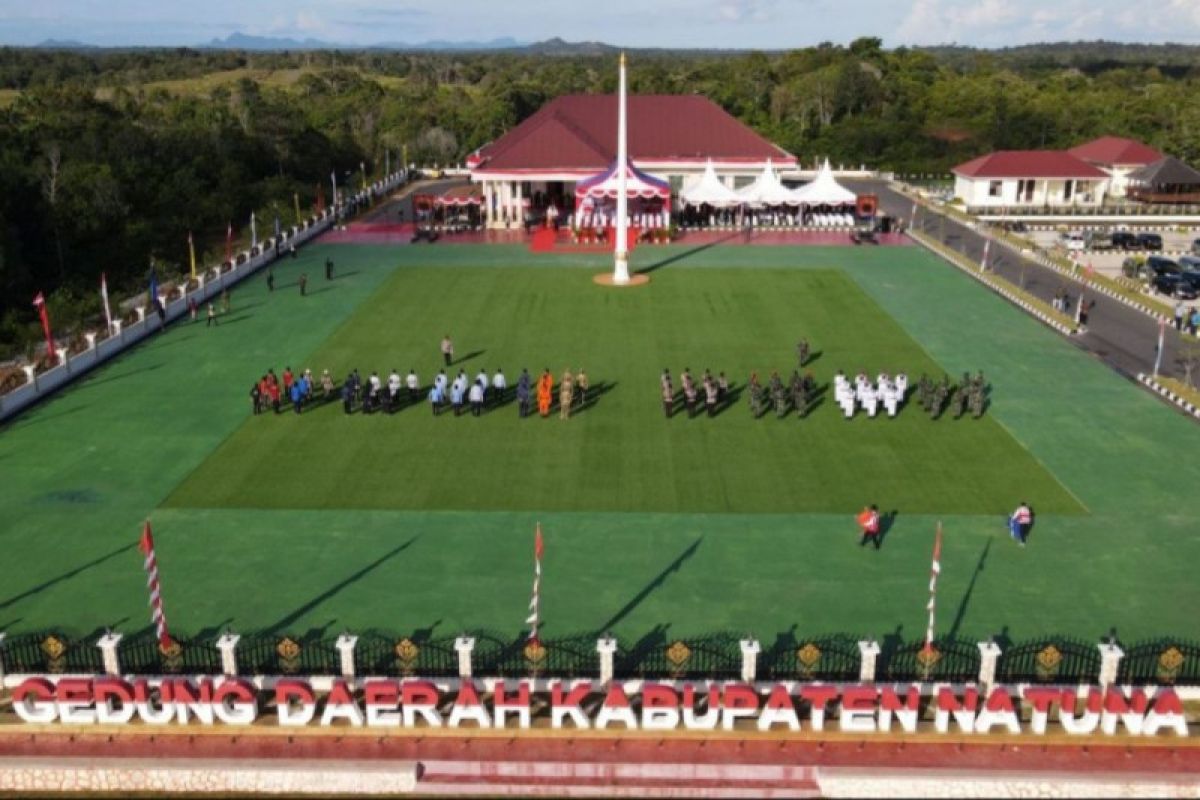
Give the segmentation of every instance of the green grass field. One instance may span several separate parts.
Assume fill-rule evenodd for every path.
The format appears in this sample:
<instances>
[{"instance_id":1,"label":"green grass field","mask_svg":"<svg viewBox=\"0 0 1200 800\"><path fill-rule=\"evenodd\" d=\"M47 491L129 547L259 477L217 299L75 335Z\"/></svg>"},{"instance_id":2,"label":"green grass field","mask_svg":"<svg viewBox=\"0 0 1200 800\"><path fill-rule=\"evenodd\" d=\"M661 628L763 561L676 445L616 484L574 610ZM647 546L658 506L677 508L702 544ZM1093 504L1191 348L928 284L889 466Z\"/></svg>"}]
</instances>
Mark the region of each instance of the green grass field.
<instances>
[{"instance_id":1,"label":"green grass field","mask_svg":"<svg viewBox=\"0 0 1200 800\"><path fill-rule=\"evenodd\" d=\"M144 579L135 545L142 518L154 520L168 616L180 633L230 627L301 634L382 628L398 633L489 628L516 635L528 600L533 525L541 520L547 540L543 602L547 636L609 629L629 639L656 628L679 634L735 629L771 639L781 631L920 637L934 525L945 524L939 634L1023 637L1046 633L1194 636L1200 538L1188 506L1200 469L1187 455L1200 443L1195 425L964 277L916 248L659 248L635 252L637 268L667 261L646 288L614 292L590 284L602 256L547 257L506 246L369 247L314 246L277 269L277 291L269 296L261 279L234 291L234 309L219 329L179 325L0 430L1 544L9 559L0 588L0 630L88 632L107 625L131 633L146 629ZM259 419L249 416L248 384L267 367L417 369L426 382L437 364L437 341L448 330L471 368L587 368L593 382L612 385L593 408L569 421L518 418L512 405L478 419L432 418L425 405L390 416L344 418L338 406ZM715 419L662 419L655 382L661 368L724 369L740 384L751 370L790 369L800 334L822 351L812 370L824 383L836 369L985 370L993 387L993 407L983 420L930 420L916 407L889 419L843 421L830 398L806 420L750 419L745 398ZM899 513L881 551L858 549L851 514L870 500ZM1004 535L1003 514L1026 498L1040 513L1029 548L1019 549ZM345 276L301 298L291 282L301 270L315 275L328 254Z\"/></svg>"}]
</instances>

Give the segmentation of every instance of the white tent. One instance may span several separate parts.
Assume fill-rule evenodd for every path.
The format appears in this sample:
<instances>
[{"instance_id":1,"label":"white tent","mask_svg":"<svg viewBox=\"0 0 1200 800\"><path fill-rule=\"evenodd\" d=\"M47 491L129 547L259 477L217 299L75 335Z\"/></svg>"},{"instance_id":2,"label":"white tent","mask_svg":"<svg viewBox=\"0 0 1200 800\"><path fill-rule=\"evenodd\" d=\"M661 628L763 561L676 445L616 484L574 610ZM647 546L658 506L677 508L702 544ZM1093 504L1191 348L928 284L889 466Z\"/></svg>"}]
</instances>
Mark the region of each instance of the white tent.
<instances>
[{"instance_id":1,"label":"white tent","mask_svg":"<svg viewBox=\"0 0 1200 800\"><path fill-rule=\"evenodd\" d=\"M784 186L768 161L759 177L752 183L737 192L742 202L754 206L789 205L799 205L802 201L793 191Z\"/></svg>"},{"instance_id":2,"label":"white tent","mask_svg":"<svg viewBox=\"0 0 1200 800\"><path fill-rule=\"evenodd\" d=\"M740 195L721 181L717 175L713 163L709 160L701 177L690 185L682 190L680 195L685 204L698 206L707 205L717 208L723 208L741 205L744 201Z\"/></svg>"},{"instance_id":3,"label":"white tent","mask_svg":"<svg viewBox=\"0 0 1200 800\"><path fill-rule=\"evenodd\" d=\"M812 181L792 192L796 202L801 202L807 205L841 205L854 204L857 199L857 195L839 184L834 177L827 158Z\"/></svg>"}]
</instances>

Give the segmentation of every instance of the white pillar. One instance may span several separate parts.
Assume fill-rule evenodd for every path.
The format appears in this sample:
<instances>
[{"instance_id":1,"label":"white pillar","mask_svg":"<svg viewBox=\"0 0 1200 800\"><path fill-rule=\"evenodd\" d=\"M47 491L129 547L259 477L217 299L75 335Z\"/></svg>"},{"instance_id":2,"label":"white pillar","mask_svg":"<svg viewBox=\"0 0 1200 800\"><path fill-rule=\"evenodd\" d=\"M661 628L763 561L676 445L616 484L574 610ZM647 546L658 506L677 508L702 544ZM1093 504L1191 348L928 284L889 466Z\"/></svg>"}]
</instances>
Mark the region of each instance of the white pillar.
<instances>
[{"instance_id":1,"label":"white pillar","mask_svg":"<svg viewBox=\"0 0 1200 800\"><path fill-rule=\"evenodd\" d=\"M472 653L476 642L475 638L466 636L461 636L455 639L455 649L458 655L459 677L462 679L470 679L472 676Z\"/></svg>"},{"instance_id":2,"label":"white pillar","mask_svg":"<svg viewBox=\"0 0 1200 800\"><path fill-rule=\"evenodd\" d=\"M1002 652L1001 648L993 641L977 643L981 656L981 661L978 682L983 687L985 692L989 691L995 682L995 677L999 658Z\"/></svg>"},{"instance_id":3,"label":"white pillar","mask_svg":"<svg viewBox=\"0 0 1200 800\"><path fill-rule=\"evenodd\" d=\"M754 683L757 676L757 657L761 650L761 645L757 640L751 639L740 640L740 645L742 656L742 663L741 678L744 683Z\"/></svg>"},{"instance_id":4,"label":"white pillar","mask_svg":"<svg viewBox=\"0 0 1200 800\"><path fill-rule=\"evenodd\" d=\"M36 367L33 365L22 365L22 369L26 375L27 382L36 385Z\"/></svg>"},{"instance_id":5,"label":"white pillar","mask_svg":"<svg viewBox=\"0 0 1200 800\"><path fill-rule=\"evenodd\" d=\"M353 680L356 674L355 649L358 637L348 634L342 634L337 639L335 644L340 656L340 665L342 676L348 680Z\"/></svg>"},{"instance_id":6,"label":"white pillar","mask_svg":"<svg viewBox=\"0 0 1200 800\"><path fill-rule=\"evenodd\" d=\"M138 317L138 321L140 322L144 321L146 316L144 307L139 306L134 309Z\"/></svg>"},{"instance_id":7,"label":"white pillar","mask_svg":"<svg viewBox=\"0 0 1200 800\"><path fill-rule=\"evenodd\" d=\"M1098 679L1101 688L1104 689L1117 682L1119 664L1124 655L1124 651L1114 643L1110 642L1098 645L1101 656L1101 661Z\"/></svg>"},{"instance_id":8,"label":"white pillar","mask_svg":"<svg viewBox=\"0 0 1200 800\"><path fill-rule=\"evenodd\" d=\"M66 365L68 358L68 347L56 347L56 353L59 365Z\"/></svg>"},{"instance_id":9,"label":"white pillar","mask_svg":"<svg viewBox=\"0 0 1200 800\"><path fill-rule=\"evenodd\" d=\"M860 666L860 682L867 683L871 683L875 681L876 677L876 663L880 650L879 644L873 640L862 640L857 643L860 650L861 659Z\"/></svg>"},{"instance_id":10,"label":"white pillar","mask_svg":"<svg viewBox=\"0 0 1200 800\"><path fill-rule=\"evenodd\" d=\"M227 676L236 676L238 672L236 653L236 648L240 638L238 634L227 633L218 638L217 647L221 654L223 674Z\"/></svg>"},{"instance_id":11,"label":"white pillar","mask_svg":"<svg viewBox=\"0 0 1200 800\"><path fill-rule=\"evenodd\" d=\"M602 687L610 684L613 678L614 670L614 656L617 649L617 640L609 635L597 641L597 651L599 655L599 681Z\"/></svg>"},{"instance_id":12,"label":"white pillar","mask_svg":"<svg viewBox=\"0 0 1200 800\"><path fill-rule=\"evenodd\" d=\"M106 675L119 676L121 672L118 651L118 645L122 638L122 634L109 631L97 640L96 645L102 652L103 667Z\"/></svg>"},{"instance_id":13,"label":"white pillar","mask_svg":"<svg viewBox=\"0 0 1200 800\"><path fill-rule=\"evenodd\" d=\"M95 349L96 343L97 334L94 332L90 332L85 334L85 338L88 344L88 349L90 350Z\"/></svg>"},{"instance_id":14,"label":"white pillar","mask_svg":"<svg viewBox=\"0 0 1200 800\"><path fill-rule=\"evenodd\" d=\"M112 336L121 336L123 323L121 319L117 318L112 320Z\"/></svg>"},{"instance_id":15,"label":"white pillar","mask_svg":"<svg viewBox=\"0 0 1200 800\"><path fill-rule=\"evenodd\" d=\"M515 183L514 204L514 220L518 229L523 228L524 220L523 187L520 181Z\"/></svg>"}]
</instances>

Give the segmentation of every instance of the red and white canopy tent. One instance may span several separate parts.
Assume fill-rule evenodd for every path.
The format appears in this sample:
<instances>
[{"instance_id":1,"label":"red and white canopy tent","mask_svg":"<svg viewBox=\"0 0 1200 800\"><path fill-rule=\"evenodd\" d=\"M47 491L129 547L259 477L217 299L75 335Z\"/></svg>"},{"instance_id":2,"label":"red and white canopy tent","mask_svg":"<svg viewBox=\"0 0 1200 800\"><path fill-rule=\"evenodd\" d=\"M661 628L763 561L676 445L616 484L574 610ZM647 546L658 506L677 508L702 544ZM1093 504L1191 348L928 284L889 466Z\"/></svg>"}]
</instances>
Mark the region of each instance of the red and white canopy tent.
<instances>
[{"instance_id":1,"label":"red and white canopy tent","mask_svg":"<svg viewBox=\"0 0 1200 800\"><path fill-rule=\"evenodd\" d=\"M581 226L606 225L613 220L623 169L626 199L634 202L629 209L629 214L634 226L665 227L667 223L671 190L669 182L639 170L628 159L622 167L614 160L609 168L576 184L575 192L576 206L576 223Z\"/></svg>"},{"instance_id":2,"label":"red and white canopy tent","mask_svg":"<svg viewBox=\"0 0 1200 800\"><path fill-rule=\"evenodd\" d=\"M446 207L455 207L478 206L482 204L482 194L478 186L469 184L451 187L434 199L435 205Z\"/></svg>"}]
</instances>

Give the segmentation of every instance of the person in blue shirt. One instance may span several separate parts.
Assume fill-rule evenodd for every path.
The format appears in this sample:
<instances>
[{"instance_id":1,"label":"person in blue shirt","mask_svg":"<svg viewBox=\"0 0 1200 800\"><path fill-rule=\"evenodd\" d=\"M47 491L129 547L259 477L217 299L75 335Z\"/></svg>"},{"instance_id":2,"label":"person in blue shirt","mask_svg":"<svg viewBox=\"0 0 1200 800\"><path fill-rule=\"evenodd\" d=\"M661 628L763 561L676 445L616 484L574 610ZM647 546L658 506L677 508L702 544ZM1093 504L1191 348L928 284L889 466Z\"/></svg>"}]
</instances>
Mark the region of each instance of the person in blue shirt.
<instances>
[{"instance_id":1,"label":"person in blue shirt","mask_svg":"<svg viewBox=\"0 0 1200 800\"><path fill-rule=\"evenodd\" d=\"M352 413L353 409L355 393L352 374L348 376L342 387L342 396L344 411L347 415Z\"/></svg>"},{"instance_id":2,"label":"person in blue shirt","mask_svg":"<svg viewBox=\"0 0 1200 800\"><path fill-rule=\"evenodd\" d=\"M293 403L295 412L297 414L301 413L301 407L303 396L299 380L291 386L291 399Z\"/></svg>"},{"instance_id":3,"label":"person in blue shirt","mask_svg":"<svg viewBox=\"0 0 1200 800\"><path fill-rule=\"evenodd\" d=\"M451 403L455 416L461 415L463 403L464 388L461 386L460 382L456 380L452 386L451 391Z\"/></svg>"}]
</instances>

